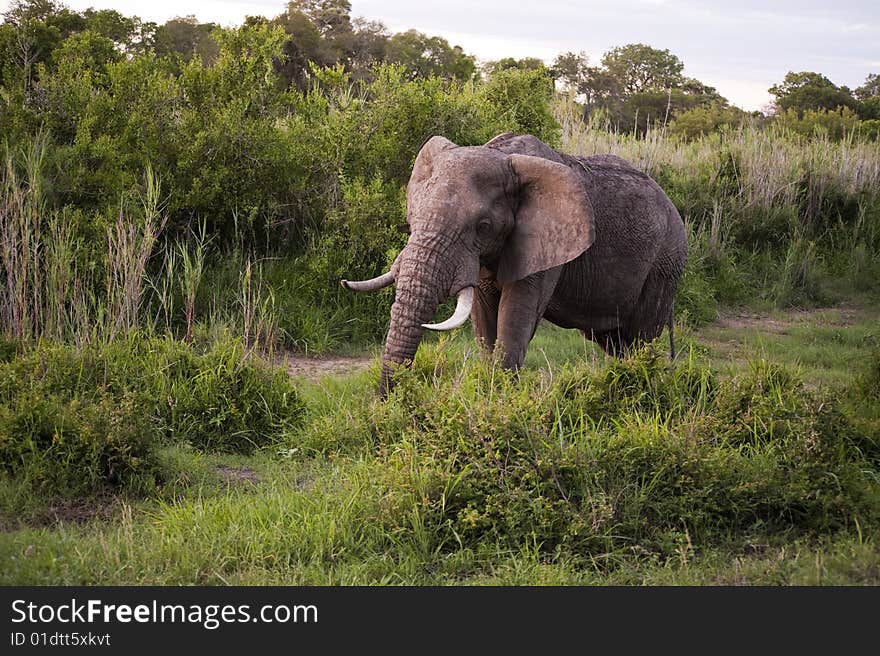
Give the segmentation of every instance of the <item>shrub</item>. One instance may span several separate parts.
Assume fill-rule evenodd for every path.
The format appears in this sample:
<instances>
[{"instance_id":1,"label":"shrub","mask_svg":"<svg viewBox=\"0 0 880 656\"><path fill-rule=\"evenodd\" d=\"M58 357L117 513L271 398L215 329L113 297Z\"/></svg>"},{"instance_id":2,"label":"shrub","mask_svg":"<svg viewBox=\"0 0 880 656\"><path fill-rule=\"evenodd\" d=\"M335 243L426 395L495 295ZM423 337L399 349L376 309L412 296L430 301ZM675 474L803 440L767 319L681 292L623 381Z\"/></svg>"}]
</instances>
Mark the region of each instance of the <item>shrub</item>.
<instances>
[{"instance_id":1,"label":"shrub","mask_svg":"<svg viewBox=\"0 0 880 656\"><path fill-rule=\"evenodd\" d=\"M31 389L21 392L0 406L0 470L17 479L27 486L44 494L68 496L98 493L108 489L137 493L152 491L161 479L161 470L155 455L155 427L149 416L143 413L142 403L132 394L117 396L98 389L90 398L78 399Z\"/></svg>"},{"instance_id":2,"label":"shrub","mask_svg":"<svg viewBox=\"0 0 880 656\"><path fill-rule=\"evenodd\" d=\"M0 338L0 363L8 362L14 358L19 348L18 342Z\"/></svg>"},{"instance_id":3,"label":"shrub","mask_svg":"<svg viewBox=\"0 0 880 656\"><path fill-rule=\"evenodd\" d=\"M126 340L103 346L86 347L80 351L69 346L45 343L0 367L0 406L17 407L19 397L47 396L65 407L72 403L92 404L99 408L110 407L112 399L131 407L131 411L148 424L152 442L159 445L163 440L188 443L198 448L226 452L247 453L275 443L287 431L295 429L301 422L304 406L286 372L269 368L253 357L247 357L239 341L220 341L201 351L170 339L131 335ZM5 439L16 442L25 437L12 430Z\"/></svg>"},{"instance_id":4,"label":"shrub","mask_svg":"<svg viewBox=\"0 0 880 656\"><path fill-rule=\"evenodd\" d=\"M745 377L719 380L692 356L672 366L655 343L620 361L610 359L593 371L579 367L556 373L550 382L534 371L520 371L518 376L499 369L496 362L450 362L442 350L427 355L420 351L413 369L404 372L387 403L353 408L345 426L361 433L361 440L378 446L382 459L388 462L386 507L389 532L404 529L394 522L415 520L434 541L430 549L515 549L528 542L545 555L564 550L579 557L634 550L672 557L691 537L707 548L755 531L816 535L877 515L877 482L870 474L870 442L828 396L809 392L784 368L758 362Z\"/></svg>"},{"instance_id":5,"label":"shrub","mask_svg":"<svg viewBox=\"0 0 880 656\"><path fill-rule=\"evenodd\" d=\"M202 449L226 452L249 453L260 448L273 445L280 437L300 424L304 407L286 371L266 367L245 358L241 345L218 343L203 354L194 354L183 349L173 349L167 360L168 374L157 376L155 391L161 426L168 439L186 442Z\"/></svg>"},{"instance_id":6,"label":"shrub","mask_svg":"<svg viewBox=\"0 0 880 656\"><path fill-rule=\"evenodd\" d=\"M558 146L560 139L560 127L551 109L551 101L553 97L553 82L545 69L524 70L513 68L509 68L494 73L489 80L480 90L482 96L487 100L490 107L498 114L506 130L534 135L552 146Z\"/></svg>"},{"instance_id":7,"label":"shrub","mask_svg":"<svg viewBox=\"0 0 880 656\"><path fill-rule=\"evenodd\" d=\"M858 376L856 388L862 397L869 402L880 403L880 348L874 348L866 359L866 365L863 372Z\"/></svg>"},{"instance_id":8,"label":"shrub","mask_svg":"<svg viewBox=\"0 0 880 656\"><path fill-rule=\"evenodd\" d=\"M695 139L741 125L747 119L747 114L736 107L727 107L717 102L707 106L697 106L677 113L669 127L670 134L689 140Z\"/></svg>"},{"instance_id":9,"label":"shrub","mask_svg":"<svg viewBox=\"0 0 880 656\"><path fill-rule=\"evenodd\" d=\"M834 140L839 140L856 131L860 124L857 114L847 107L840 107L835 110L824 109L812 110L806 110L800 113L792 107L774 117L774 124L779 127L807 137L814 136L824 136Z\"/></svg>"}]
</instances>

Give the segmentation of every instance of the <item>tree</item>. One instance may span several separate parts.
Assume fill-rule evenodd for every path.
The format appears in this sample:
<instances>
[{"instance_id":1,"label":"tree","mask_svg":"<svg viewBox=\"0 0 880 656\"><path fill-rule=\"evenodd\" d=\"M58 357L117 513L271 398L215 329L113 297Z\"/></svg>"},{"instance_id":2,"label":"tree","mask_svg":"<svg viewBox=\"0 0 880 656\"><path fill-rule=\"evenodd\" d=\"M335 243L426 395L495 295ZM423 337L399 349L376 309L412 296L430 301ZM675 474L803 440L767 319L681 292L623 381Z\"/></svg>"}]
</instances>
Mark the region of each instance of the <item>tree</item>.
<instances>
[{"instance_id":1,"label":"tree","mask_svg":"<svg viewBox=\"0 0 880 656\"><path fill-rule=\"evenodd\" d=\"M36 64L42 63L48 68L52 68L52 53L68 36L85 28L83 17L57 4L52 0L12 0L9 9L2 15L7 26L2 40L4 48L3 60L11 64L3 75L4 80L17 76L26 95L30 93Z\"/></svg>"},{"instance_id":2,"label":"tree","mask_svg":"<svg viewBox=\"0 0 880 656\"><path fill-rule=\"evenodd\" d=\"M587 54L582 51L578 53L570 52L563 53L557 56L553 62L550 71L554 81L560 81L566 90L577 90L587 80L589 69L589 62Z\"/></svg>"},{"instance_id":3,"label":"tree","mask_svg":"<svg viewBox=\"0 0 880 656\"><path fill-rule=\"evenodd\" d=\"M322 37L332 39L351 33L352 29L350 16L351 6L349 0L294 0L288 3L287 13L291 14L298 12L306 16Z\"/></svg>"},{"instance_id":4,"label":"tree","mask_svg":"<svg viewBox=\"0 0 880 656\"><path fill-rule=\"evenodd\" d=\"M126 17L114 10L96 10L88 7L83 14L88 29L109 39L120 49L127 49L135 39L140 25L140 19Z\"/></svg>"},{"instance_id":5,"label":"tree","mask_svg":"<svg viewBox=\"0 0 880 656\"><path fill-rule=\"evenodd\" d=\"M287 81L304 90L311 83L310 64L325 67L341 64L357 80L368 78L371 65L384 59L388 37L387 28L380 22L350 17L350 3L346 0L295 0L288 3L286 11L274 19L274 23L282 26L290 37L284 48L284 60L277 62L277 67Z\"/></svg>"},{"instance_id":6,"label":"tree","mask_svg":"<svg viewBox=\"0 0 880 656\"><path fill-rule=\"evenodd\" d=\"M721 96L715 88L707 85L693 78L684 78L680 87L683 92L688 95L699 99L700 104L706 105L715 104L727 105L727 100Z\"/></svg>"},{"instance_id":7,"label":"tree","mask_svg":"<svg viewBox=\"0 0 880 656\"><path fill-rule=\"evenodd\" d=\"M531 57L517 59L509 57L495 61L488 62L484 67L485 72L490 76L500 71L512 69L525 70L533 70L548 71L542 59Z\"/></svg>"},{"instance_id":8,"label":"tree","mask_svg":"<svg viewBox=\"0 0 880 656\"><path fill-rule=\"evenodd\" d=\"M318 30L306 14L294 8L292 2L286 11L273 20L273 24L281 26L289 37L283 47L283 57L276 60L275 65L276 69L288 85L292 84L301 90L307 90L309 83L309 66L311 61L319 66L328 66L337 62Z\"/></svg>"},{"instance_id":9,"label":"tree","mask_svg":"<svg viewBox=\"0 0 880 656\"><path fill-rule=\"evenodd\" d=\"M860 101L859 115L864 120L880 120L880 75L876 74L869 74L864 84L855 90L855 95Z\"/></svg>"},{"instance_id":10,"label":"tree","mask_svg":"<svg viewBox=\"0 0 880 656\"><path fill-rule=\"evenodd\" d=\"M618 80L624 93L630 94L654 90L665 90L680 87L684 81L682 74L683 64L680 59L668 50L660 50L647 45L638 43L615 48L603 55L601 62L609 74Z\"/></svg>"},{"instance_id":11,"label":"tree","mask_svg":"<svg viewBox=\"0 0 880 656\"><path fill-rule=\"evenodd\" d=\"M622 86L618 78L602 67L587 67L584 71L584 77L577 89L579 93L584 95L587 108L591 108L601 106L609 108L620 103L623 92Z\"/></svg>"},{"instance_id":12,"label":"tree","mask_svg":"<svg viewBox=\"0 0 880 656\"><path fill-rule=\"evenodd\" d=\"M837 86L823 75L813 72L788 72L782 82L771 87L768 91L776 97L775 104L778 111L785 112L792 109L801 116L805 111L834 110L843 106L855 111L857 104L849 89Z\"/></svg>"},{"instance_id":13,"label":"tree","mask_svg":"<svg viewBox=\"0 0 880 656\"><path fill-rule=\"evenodd\" d=\"M218 26L213 23L200 23L194 15L189 15L185 17L175 17L156 29L155 38L155 50L157 55L180 55L184 61L188 61L197 55L206 63L211 63L217 55L218 47L210 35Z\"/></svg>"},{"instance_id":14,"label":"tree","mask_svg":"<svg viewBox=\"0 0 880 656\"><path fill-rule=\"evenodd\" d=\"M458 46L451 47L447 40L438 36L431 37L415 30L396 34L389 39L386 52L387 62L397 63L405 67L411 79L419 77L425 78L433 76L447 78L470 79L476 71L475 61Z\"/></svg>"},{"instance_id":15,"label":"tree","mask_svg":"<svg viewBox=\"0 0 880 656\"><path fill-rule=\"evenodd\" d=\"M59 67L74 63L79 70L87 70L105 75L108 64L119 61L122 57L113 40L103 34L88 29L72 35L66 39L58 49Z\"/></svg>"},{"instance_id":16,"label":"tree","mask_svg":"<svg viewBox=\"0 0 880 656\"><path fill-rule=\"evenodd\" d=\"M388 41L390 36L387 27L379 21L372 21L361 18L355 18L352 22L352 32L350 38L350 42L347 47L349 68L352 73L352 79L361 80L370 77L370 68L376 64L385 60Z\"/></svg>"},{"instance_id":17,"label":"tree","mask_svg":"<svg viewBox=\"0 0 880 656\"><path fill-rule=\"evenodd\" d=\"M718 105L725 107L728 103L714 88L682 74L683 62L671 52L642 44L630 44L607 51L601 59L601 66L589 66L586 54L564 53L555 60L553 68L554 76L570 89L576 80L575 88L584 105L585 116L589 116L599 109L606 120L617 129L644 132L649 126L668 123L678 113L700 106Z\"/></svg>"},{"instance_id":18,"label":"tree","mask_svg":"<svg viewBox=\"0 0 880 656\"><path fill-rule=\"evenodd\" d=\"M869 74L864 84L855 90L855 96L859 99L863 101L867 100L871 98L880 96L880 75L876 74Z\"/></svg>"}]
</instances>

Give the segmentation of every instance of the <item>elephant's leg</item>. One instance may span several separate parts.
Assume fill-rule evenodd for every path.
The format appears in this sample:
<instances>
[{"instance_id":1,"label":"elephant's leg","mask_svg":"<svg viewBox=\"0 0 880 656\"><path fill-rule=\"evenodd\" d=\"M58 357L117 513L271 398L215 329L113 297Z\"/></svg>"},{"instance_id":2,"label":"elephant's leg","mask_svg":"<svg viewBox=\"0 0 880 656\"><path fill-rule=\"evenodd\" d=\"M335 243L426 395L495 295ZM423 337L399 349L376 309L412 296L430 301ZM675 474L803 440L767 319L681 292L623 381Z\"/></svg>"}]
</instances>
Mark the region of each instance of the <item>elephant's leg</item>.
<instances>
[{"instance_id":1,"label":"elephant's leg","mask_svg":"<svg viewBox=\"0 0 880 656\"><path fill-rule=\"evenodd\" d=\"M494 277L487 269L483 268L480 272L479 284L476 289L475 300L471 313L472 325L478 342L484 351L490 353L494 350L497 338L498 315L501 296L501 291L495 286Z\"/></svg>"},{"instance_id":2,"label":"elephant's leg","mask_svg":"<svg viewBox=\"0 0 880 656\"><path fill-rule=\"evenodd\" d=\"M498 315L498 348L503 349L502 366L506 368L517 369L523 364L527 348L550 301L560 276L561 266L525 278L504 287L501 296Z\"/></svg>"}]
</instances>

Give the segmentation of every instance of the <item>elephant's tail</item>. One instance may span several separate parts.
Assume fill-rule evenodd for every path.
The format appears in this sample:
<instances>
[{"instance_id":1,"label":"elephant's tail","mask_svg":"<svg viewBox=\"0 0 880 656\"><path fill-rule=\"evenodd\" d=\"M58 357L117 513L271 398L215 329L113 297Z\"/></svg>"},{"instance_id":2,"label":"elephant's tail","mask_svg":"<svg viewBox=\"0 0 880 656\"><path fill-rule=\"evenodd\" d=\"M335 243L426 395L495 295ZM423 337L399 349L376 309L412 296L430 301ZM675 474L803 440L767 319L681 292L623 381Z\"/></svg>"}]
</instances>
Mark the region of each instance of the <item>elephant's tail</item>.
<instances>
[{"instance_id":1,"label":"elephant's tail","mask_svg":"<svg viewBox=\"0 0 880 656\"><path fill-rule=\"evenodd\" d=\"M667 322L669 332L670 346L670 360L674 360L676 356L675 344L674 337L674 301L673 302L669 314Z\"/></svg>"}]
</instances>

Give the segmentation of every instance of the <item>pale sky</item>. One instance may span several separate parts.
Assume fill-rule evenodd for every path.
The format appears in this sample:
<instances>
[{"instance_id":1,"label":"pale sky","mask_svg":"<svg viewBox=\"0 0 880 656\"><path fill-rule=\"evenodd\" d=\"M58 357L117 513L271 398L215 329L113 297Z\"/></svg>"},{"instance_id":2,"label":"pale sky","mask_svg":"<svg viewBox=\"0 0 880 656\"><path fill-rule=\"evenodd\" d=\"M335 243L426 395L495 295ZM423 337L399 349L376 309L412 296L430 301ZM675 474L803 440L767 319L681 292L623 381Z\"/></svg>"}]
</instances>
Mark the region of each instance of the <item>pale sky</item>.
<instances>
[{"instance_id":1,"label":"pale sky","mask_svg":"<svg viewBox=\"0 0 880 656\"><path fill-rule=\"evenodd\" d=\"M520 3L497 0L446 0L442 2L416 2L412 0L351 0L352 15L382 21L393 33L413 28L431 35L440 35L483 61L507 57L539 57L549 64L562 51L587 51L592 64L598 64L602 53L616 46L639 42L671 51L685 63L685 74L717 88L731 102L747 110L761 109L772 99L766 89L783 79L788 71L816 71L842 86L860 87L869 73L880 73L880 0L704 0L613 0L609 2L560 0ZM132 0L61 0L72 9L108 8L158 22L193 13L200 21L230 26L240 24L246 15L276 16L286 8L285 0L151 0L145 3ZM0 9L5 12L9 0L0 0Z\"/></svg>"}]
</instances>

